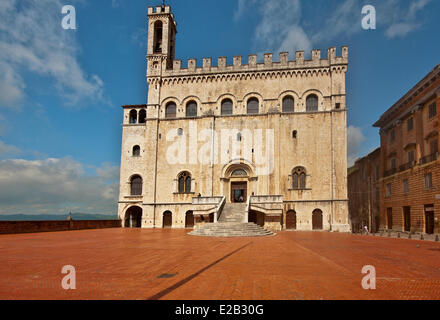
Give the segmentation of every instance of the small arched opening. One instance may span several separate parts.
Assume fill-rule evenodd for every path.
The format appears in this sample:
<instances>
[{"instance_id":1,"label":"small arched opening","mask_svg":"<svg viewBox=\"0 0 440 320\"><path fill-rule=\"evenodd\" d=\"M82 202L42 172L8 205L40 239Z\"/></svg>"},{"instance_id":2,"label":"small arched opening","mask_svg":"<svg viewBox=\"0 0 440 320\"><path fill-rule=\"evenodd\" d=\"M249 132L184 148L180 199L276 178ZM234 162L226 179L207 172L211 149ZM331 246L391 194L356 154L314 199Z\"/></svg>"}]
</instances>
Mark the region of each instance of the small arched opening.
<instances>
[{"instance_id":1,"label":"small arched opening","mask_svg":"<svg viewBox=\"0 0 440 320\"><path fill-rule=\"evenodd\" d=\"M312 214L312 229L315 230L322 230L323 228L323 214L321 210L319 209L315 209Z\"/></svg>"},{"instance_id":2,"label":"small arched opening","mask_svg":"<svg viewBox=\"0 0 440 320\"><path fill-rule=\"evenodd\" d=\"M142 124L146 123L147 114L145 109L143 109L139 111L139 123Z\"/></svg>"},{"instance_id":3,"label":"small arched opening","mask_svg":"<svg viewBox=\"0 0 440 320\"><path fill-rule=\"evenodd\" d=\"M170 211L165 211L163 214L163 228L171 228L172 226L172 212Z\"/></svg>"},{"instance_id":4,"label":"small arched opening","mask_svg":"<svg viewBox=\"0 0 440 320\"><path fill-rule=\"evenodd\" d=\"M137 119L138 113L137 115L137 110L134 110L134 109L130 111L129 116L129 123L132 124L137 124Z\"/></svg>"},{"instance_id":5,"label":"small arched opening","mask_svg":"<svg viewBox=\"0 0 440 320\"><path fill-rule=\"evenodd\" d=\"M185 215L185 228L193 228L194 226L194 218L193 211L187 211Z\"/></svg>"},{"instance_id":6,"label":"small arched opening","mask_svg":"<svg viewBox=\"0 0 440 320\"><path fill-rule=\"evenodd\" d=\"M140 146L136 145L133 147L132 156L135 157L140 157L140 150L141 152Z\"/></svg>"},{"instance_id":7,"label":"small arched opening","mask_svg":"<svg viewBox=\"0 0 440 320\"><path fill-rule=\"evenodd\" d=\"M124 227L129 228L141 228L142 222L142 208L141 208L137 206L131 206L126 212L124 222Z\"/></svg>"},{"instance_id":8,"label":"small arched opening","mask_svg":"<svg viewBox=\"0 0 440 320\"><path fill-rule=\"evenodd\" d=\"M297 219L296 212L293 210L289 210L286 214L286 229L289 230L296 230L297 228Z\"/></svg>"}]
</instances>

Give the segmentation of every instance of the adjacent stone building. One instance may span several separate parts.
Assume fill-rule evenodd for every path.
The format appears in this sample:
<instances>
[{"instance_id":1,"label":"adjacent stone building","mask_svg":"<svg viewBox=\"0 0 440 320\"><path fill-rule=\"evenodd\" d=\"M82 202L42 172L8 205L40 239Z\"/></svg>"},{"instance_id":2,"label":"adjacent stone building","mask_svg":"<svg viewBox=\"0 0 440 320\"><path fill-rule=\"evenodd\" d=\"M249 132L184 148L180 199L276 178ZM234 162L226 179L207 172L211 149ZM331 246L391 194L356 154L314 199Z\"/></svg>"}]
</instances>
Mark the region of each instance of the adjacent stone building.
<instances>
[{"instance_id":1,"label":"adjacent stone building","mask_svg":"<svg viewBox=\"0 0 440 320\"><path fill-rule=\"evenodd\" d=\"M348 63L348 47L342 47L340 56L335 48L329 48L326 58L322 58L320 50L313 50L311 60L306 60L304 52L296 52L296 60L290 61L288 53L281 53L277 62L271 53L264 54L264 62L259 62L256 55L250 55L246 64L240 55L233 57L233 64L228 66L226 57L219 57L216 66L210 58L204 58L200 66L194 58L183 63L175 58L177 24L169 6L148 8L148 49L147 60L148 104L124 106L120 184L119 215L126 227L163 228L201 227L204 223L218 223L225 207L237 205L242 211L242 222L252 221L274 231L283 229L349 231L347 187L347 148L345 75Z\"/></svg>"},{"instance_id":2,"label":"adjacent stone building","mask_svg":"<svg viewBox=\"0 0 440 320\"><path fill-rule=\"evenodd\" d=\"M440 103L440 65L438 65L389 109L384 113L374 126L380 128L381 148L381 154L380 165L381 169L380 190L380 197L381 227L392 230L433 234L440 232L439 218L440 214L440 166L438 157L439 143L439 118L438 107Z\"/></svg>"},{"instance_id":3,"label":"adjacent stone building","mask_svg":"<svg viewBox=\"0 0 440 320\"><path fill-rule=\"evenodd\" d=\"M353 167L349 168L348 173L349 216L353 232L361 232L366 225L370 231L375 232L379 230L380 222L380 190L379 186L380 172L380 148L378 148L366 156L356 161Z\"/></svg>"}]
</instances>

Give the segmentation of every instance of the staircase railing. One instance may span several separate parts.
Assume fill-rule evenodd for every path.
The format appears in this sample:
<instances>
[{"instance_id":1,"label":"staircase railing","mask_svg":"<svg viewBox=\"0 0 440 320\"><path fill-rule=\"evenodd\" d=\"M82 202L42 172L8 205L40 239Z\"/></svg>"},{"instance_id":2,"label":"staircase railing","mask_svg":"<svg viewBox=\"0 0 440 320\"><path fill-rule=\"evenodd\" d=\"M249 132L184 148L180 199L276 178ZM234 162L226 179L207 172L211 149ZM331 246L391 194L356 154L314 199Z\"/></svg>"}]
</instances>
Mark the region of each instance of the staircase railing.
<instances>
[{"instance_id":1,"label":"staircase railing","mask_svg":"<svg viewBox=\"0 0 440 320\"><path fill-rule=\"evenodd\" d=\"M245 216L245 220L244 223L248 223L249 221L249 213L251 200L251 196L250 198L249 196L246 204Z\"/></svg>"},{"instance_id":2,"label":"staircase railing","mask_svg":"<svg viewBox=\"0 0 440 320\"><path fill-rule=\"evenodd\" d=\"M220 216L222 212L224 206L226 202L226 198L224 195L223 197L217 208L214 215L214 223L217 223L220 218Z\"/></svg>"}]
</instances>

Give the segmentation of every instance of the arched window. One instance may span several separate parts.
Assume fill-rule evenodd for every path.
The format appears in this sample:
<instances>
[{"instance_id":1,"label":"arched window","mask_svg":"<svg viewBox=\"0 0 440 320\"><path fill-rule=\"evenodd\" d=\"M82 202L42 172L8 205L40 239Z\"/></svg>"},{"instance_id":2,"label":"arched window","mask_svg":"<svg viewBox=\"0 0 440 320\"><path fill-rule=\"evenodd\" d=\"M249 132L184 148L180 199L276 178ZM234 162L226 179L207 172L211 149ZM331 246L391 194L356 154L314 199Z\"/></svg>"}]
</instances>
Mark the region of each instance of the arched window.
<instances>
[{"instance_id":1,"label":"arched window","mask_svg":"<svg viewBox=\"0 0 440 320\"><path fill-rule=\"evenodd\" d=\"M282 105L282 112L294 112L294 98L291 96L287 96L283 98Z\"/></svg>"},{"instance_id":2,"label":"arched window","mask_svg":"<svg viewBox=\"0 0 440 320\"><path fill-rule=\"evenodd\" d=\"M297 132L295 129L292 133L292 138L295 139L297 138Z\"/></svg>"},{"instance_id":3,"label":"arched window","mask_svg":"<svg viewBox=\"0 0 440 320\"><path fill-rule=\"evenodd\" d=\"M259 112L259 102L257 98L250 98L247 103L247 114L258 114Z\"/></svg>"},{"instance_id":4,"label":"arched window","mask_svg":"<svg viewBox=\"0 0 440 320\"><path fill-rule=\"evenodd\" d=\"M190 193L191 191L191 175L187 172L183 172L179 174L178 179L178 192L181 193Z\"/></svg>"},{"instance_id":5,"label":"arched window","mask_svg":"<svg viewBox=\"0 0 440 320\"><path fill-rule=\"evenodd\" d=\"M318 97L314 94L312 94L308 96L306 100L306 111L318 111Z\"/></svg>"},{"instance_id":6,"label":"arched window","mask_svg":"<svg viewBox=\"0 0 440 320\"><path fill-rule=\"evenodd\" d=\"M246 176L248 175L246 171L242 169L237 169L233 171L231 175L232 176Z\"/></svg>"},{"instance_id":7,"label":"arched window","mask_svg":"<svg viewBox=\"0 0 440 320\"><path fill-rule=\"evenodd\" d=\"M306 188L306 177L307 177L305 168L301 167L296 167L298 168L293 169L292 174L292 189L297 190L305 190Z\"/></svg>"},{"instance_id":8,"label":"arched window","mask_svg":"<svg viewBox=\"0 0 440 320\"><path fill-rule=\"evenodd\" d=\"M179 128L177 134L178 132L178 136L183 136L183 129L181 128Z\"/></svg>"},{"instance_id":9,"label":"arched window","mask_svg":"<svg viewBox=\"0 0 440 320\"><path fill-rule=\"evenodd\" d=\"M197 117L197 109L198 107L196 102L194 101L189 101L186 107L186 117Z\"/></svg>"},{"instance_id":10,"label":"arched window","mask_svg":"<svg viewBox=\"0 0 440 320\"><path fill-rule=\"evenodd\" d=\"M137 145L133 147L133 151L132 153L133 157L139 157L140 155L140 146Z\"/></svg>"},{"instance_id":11,"label":"arched window","mask_svg":"<svg viewBox=\"0 0 440 320\"><path fill-rule=\"evenodd\" d=\"M176 104L173 102L169 102L166 106L165 113L165 117L168 118L176 118Z\"/></svg>"},{"instance_id":12,"label":"arched window","mask_svg":"<svg viewBox=\"0 0 440 320\"><path fill-rule=\"evenodd\" d=\"M141 124L146 123L146 120L147 114L145 109L143 109L139 111L139 123Z\"/></svg>"},{"instance_id":13,"label":"arched window","mask_svg":"<svg viewBox=\"0 0 440 320\"><path fill-rule=\"evenodd\" d=\"M129 116L129 123L132 124L136 124L137 122L137 111L133 109L133 110L130 111Z\"/></svg>"},{"instance_id":14,"label":"arched window","mask_svg":"<svg viewBox=\"0 0 440 320\"><path fill-rule=\"evenodd\" d=\"M154 26L154 53L162 53L162 49L163 25L161 21L157 21Z\"/></svg>"},{"instance_id":15,"label":"arched window","mask_svg":"<svg viewBox=\"0 0 440 320\"><path fill-rule=\"evenodd\" d=\"M132 177L130 183L131 189L131 193L129 193L133 196L137 196L142 195L142 178L138 175L136 175Z\"/></svg>"},{"instance_id":16,"label":"arched window","mask_svg":"<svg viewBox=\"0 0 440 320\"><path fill-rule=\"evenodd\" d=\"M221 104L221 115L232 115L233 113L233 105L232 100L228 99L224 99Z\"/></svg>"}]
</instances>

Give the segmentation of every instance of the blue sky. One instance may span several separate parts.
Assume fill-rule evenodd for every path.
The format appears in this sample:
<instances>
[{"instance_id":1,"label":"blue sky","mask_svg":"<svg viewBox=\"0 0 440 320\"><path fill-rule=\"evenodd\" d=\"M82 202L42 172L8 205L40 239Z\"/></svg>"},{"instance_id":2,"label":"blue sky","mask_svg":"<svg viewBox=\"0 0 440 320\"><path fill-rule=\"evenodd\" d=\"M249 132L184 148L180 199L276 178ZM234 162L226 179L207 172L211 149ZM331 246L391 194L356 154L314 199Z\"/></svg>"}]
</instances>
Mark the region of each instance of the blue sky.
<instances>
[{"instance_id":1,"label":"blue sky","mask_svg":"<svg viewBox=\"0 0 440 320\"><path fill-rule=\"evenodd\" d=\"M116 213L121 136L122 105L146 103L147 87L145 79L146 29L147 6L158 5L162 1L129 0L79 0L66 2L62 0L1 0L0 6L0 213L64 213L69 210L90 213ZM321 49L325 57L328 47L346 45L350 46L349 69L347 76L349 140L349 161L365 154L379 145L378 131L372 125L380 115L439 63L440 43L438 39L440 2L432 0L384 0L380 1L344 0L339 1L317 0L228 0L221 1L183 0L168 0L178 23L176 57L180 59L197 58L200 65L203 57L227 56L230 64L234 55L243 55L245 62L248 54L270 52L289 51L293 60L295 50ZM377 11L377 29L365 31L361 27L361 10L364 4L374 5ZM77 30L61 29L61 7L68 4L75 5Z\"/></svg>"}]
</instances>

